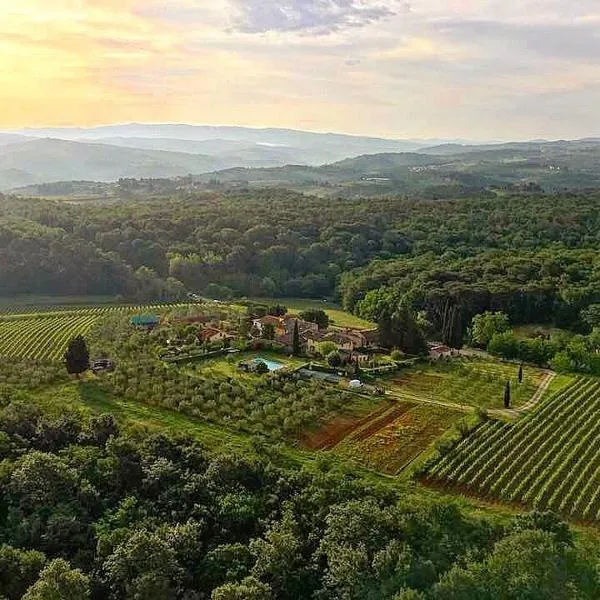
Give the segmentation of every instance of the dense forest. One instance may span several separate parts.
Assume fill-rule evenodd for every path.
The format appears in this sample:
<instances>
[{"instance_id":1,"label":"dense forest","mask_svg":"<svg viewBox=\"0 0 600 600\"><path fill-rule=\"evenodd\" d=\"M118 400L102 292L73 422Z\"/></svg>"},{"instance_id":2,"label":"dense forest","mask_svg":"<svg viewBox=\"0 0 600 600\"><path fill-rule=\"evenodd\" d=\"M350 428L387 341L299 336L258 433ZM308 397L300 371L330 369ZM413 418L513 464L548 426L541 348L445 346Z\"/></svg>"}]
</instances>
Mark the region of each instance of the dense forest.
<instances>
[{"instance_id":1,"label":"dense forest","mask_svg":"<svg viewBox=\"0 0 600 600\"><path fill-rule=\"evenodd\" d=\"M110 415L87 416L66 410L58 417L29 402L26 393L5 387L0 395L0 509L0 595L8 600L169 599L257 600L280 599L372 599L417 600L548 598L597 598L597 554L552 515L535 513L504 520L472 516L445 500L429 500L400 484L374 483L323 462L315 468L299 470L285 465L275 452L244 456L228 451L213 455L193 439L137 430L123 430Z\"/></svg>"},{"instance_id":2,"label":"dense forest","mask_svg":"<svg viewBox=\"0 0 600 600\"><path fill-rule=\"evenodd\" d=\"M276 189L259 191L191 194L145 201L72 203L4 197L0 201L0 294L120 294L129 299L144 300L178 298L187 290L222 299L238 296L341 297L346 308L369 314L368 292L382 288L408 298L415 309L427 311L437 327L463 330L472 315L491 308L506 311L516 323L542 319L576 326L581 309L600 299L595 253L600 241L598 192L546 194L522 193L437 201L397 197L362 199L324 199ZM446 323L450 312L460 324Z\"/></svg>"}]
</instances>

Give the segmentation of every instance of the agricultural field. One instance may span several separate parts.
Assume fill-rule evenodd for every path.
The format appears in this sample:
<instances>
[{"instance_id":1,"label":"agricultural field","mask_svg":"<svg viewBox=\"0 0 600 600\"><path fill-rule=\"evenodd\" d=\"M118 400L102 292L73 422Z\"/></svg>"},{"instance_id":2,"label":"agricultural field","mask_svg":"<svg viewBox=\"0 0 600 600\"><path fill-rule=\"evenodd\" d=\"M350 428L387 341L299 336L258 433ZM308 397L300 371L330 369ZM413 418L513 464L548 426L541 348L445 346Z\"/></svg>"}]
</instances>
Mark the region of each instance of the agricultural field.
<instances>
[{"instance_id":1,"label":"agricultural field","mask_svg":"<svg viewBox=\"0 0 600 600\"><path fill-rule=\"evenodd\" d=\"M517 383L518 365L496 362L490 360L462 358L449 361L442 361L429 365L420 365L412 369L386 379L385 384L391 394L408 400L413 399L433 400L476 407L491 408L503 408L505 382L511 380L511 406L516 408L523 405L531 399L545 376L545 372L541 369L529 366L524 367L522 384Z\"/></svg>"},{"instance_id":2,"label":"agricultural field","mask_svg":"<svg viewBox=\"0 0 600 600\"><path fill-rule=\"evenodd\" d=\"M290 312L297 313L311 309L321 309L325 311L330 318L332 326L343 327L349 327L365 329L370 329L376 327L376 324L368 321L345 311L341 307L334 303L321 300L301 298L266 298L251 298L250 300L258 304L270 305L279 304L285 305Z\"/></svg>"},{"instance_id":3,"label":"agricultural field","mask_svg":"<svg viewBox=\"0 0 600 600\"><path fill-rule=\"evenodd\" d=\"M321 450L329 450L338 456L349 458L370 469L392 475L398 474L404 469L457 421L463 418L465 414L442 407L408 402L391 403L380 399L368 414L339 415L319 429L303 439L302 443L304 447Z\"/></svg>"},{"instance_id":4,"label":"agricultural field","mask_svg":"<svg viewBox=\"0 0 600 600\"><path fill-rule=\"evenodd\" d=\"M0 357L15 357L31 359L59 360L64 352L70 339L78 335L87 333L100 318L100 314L93 312L77 314L68 313L63 315L36 316L0 320Z\"/></svg>"},{"instance_id":5,"label":"agricultural field","mask_svg":"<svg viewBox=\"0 0 600 600\"><path fill-rule=\"evenodd\" d=\"M153 311L159 312L166 309L183 308L189 305L183 304L114 305L81 306L67 305L33 305L2 304L0 308L0 357L46 360L60 360L71 338L88 333L103 317L113 314L132 314Z\"/></svg>"},{"instance_id":6,"label":"agricultural field","mask_svg":"<svg viewBox=\"0 0 600 600\"><path fill-rule=\"evenodd\" d=\"M565 388L549 398L534 412L514 424L487 419L447 453L435 460L427 469L423 481L491 499L530 506L542 510L552 510L574 519L585 521L600 521L600 452L597 441L600 436L600 379L579 377Z\"/></svg>"}]
</instances>

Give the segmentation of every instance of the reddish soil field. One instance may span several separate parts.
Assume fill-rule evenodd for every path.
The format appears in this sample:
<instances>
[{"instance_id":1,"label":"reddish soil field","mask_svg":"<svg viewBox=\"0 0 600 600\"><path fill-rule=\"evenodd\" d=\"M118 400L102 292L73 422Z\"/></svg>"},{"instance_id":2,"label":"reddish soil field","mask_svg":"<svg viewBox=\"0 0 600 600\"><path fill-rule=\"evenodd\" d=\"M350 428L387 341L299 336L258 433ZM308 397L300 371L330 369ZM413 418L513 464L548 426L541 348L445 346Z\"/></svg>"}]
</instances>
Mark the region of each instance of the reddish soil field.
<instances>
[{"instance_id":1,"label":"reddish soil field","mask_svg":"<svg viewBox=\"0 0 600 600\"><path fill-rule=\"evenodd\" d=\"M385 413L379 418L372 421L368 426L361 429L351 436L352 442L360 442L372 436L392 423L413 408L416 405L406 402L399 405Z\"/></svg>"},{"instance_id":2,"label":"reddish soil field","mask_svg":"<svg viewBox=\"0 0 600 600\"><path fill-rule=\"evenodd\" d=\"M392 407L389 403L383 403L378 409L367 415L343 416L337 416L322 427L316 431L303 433L300 440L301 447L313 450L327 450L334 447L354 431L362 427L371 421L377 419Z\"/></svg>"},{"instance_id":3,"label":"reddish soil field","mask_svg":"<svg viewBox=\"0 0 600 600\"><path fill-rule=\"evenodd\" d=\"M396 474L425 450L434 440L457 420L462 417L462 413L452 412L444 408L422 405L409 405L402 413L394 418L386 418L395 411L390 411L369 429L371 435L363 435L367 429L360 430L360 436L349 436L336 448L335 452L355 459L370 468L389 474Z\"/></svg>"}]
</instances>

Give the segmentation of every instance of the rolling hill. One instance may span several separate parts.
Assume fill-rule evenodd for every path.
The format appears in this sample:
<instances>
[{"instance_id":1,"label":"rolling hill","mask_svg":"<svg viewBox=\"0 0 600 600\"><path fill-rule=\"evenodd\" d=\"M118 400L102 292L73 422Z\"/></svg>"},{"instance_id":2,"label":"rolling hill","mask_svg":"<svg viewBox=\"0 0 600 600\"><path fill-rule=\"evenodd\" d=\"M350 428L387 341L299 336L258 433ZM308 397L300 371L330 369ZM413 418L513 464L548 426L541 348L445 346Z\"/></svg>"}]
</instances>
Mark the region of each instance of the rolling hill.
<instances>
[{"instance_id":1,"label":"rolling hill","mask_svg":"<svg viewBox=\"0 0 600 600\"><path fill-rule=\"evenodd\" d=\"M427 195L471 193L487 189L535 184L549 191L567 188L581 189L600 185L600 140L589 139L576 141L540 142L477 146L443 145L415 153L384 153L364 155L313 168L294 166L266 169L230 169L197 177L201 183L215 182L222 185L275 186L319 192L324 195L361 195L395 193L423 193Z\"/></svg>"},{"instance_id":2,"label":"rolling hill","mask_svg":"<svg viewBox=\"0 0 600 600\"><path fill-rule=\"evenodd\" d=\"M36 183L84 179L110 182L124 177L143 178L172 177L221 169L232 165L226 161L206 155L126 148L96 143L85 143L46 138L0 146L0 188L6 189Z\"/></svg>"}]
</instances>

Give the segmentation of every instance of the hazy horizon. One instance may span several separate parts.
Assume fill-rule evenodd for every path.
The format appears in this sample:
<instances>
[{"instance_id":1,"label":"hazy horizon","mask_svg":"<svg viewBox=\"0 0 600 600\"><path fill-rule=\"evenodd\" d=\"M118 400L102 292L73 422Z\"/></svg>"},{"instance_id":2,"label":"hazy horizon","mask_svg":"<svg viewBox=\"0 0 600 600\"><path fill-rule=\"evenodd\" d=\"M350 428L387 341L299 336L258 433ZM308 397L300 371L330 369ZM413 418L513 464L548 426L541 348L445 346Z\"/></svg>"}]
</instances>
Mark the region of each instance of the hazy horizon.
<instances>
[{"instance_id":1,"label":"hazy horizon","mask_svg":"<svg viewBox=\"0 0 600 600\"><path fill-rule=\"evenodd\" d=\"M164 122L125 121L121 122L110 122L100 123L88 126L82 125L37 125L18 127L0 128L0 133L16 134L35 138L40 131L73 132L80 130L88 132L95 131L99 132L103 129L139 126L144 127L189 127L223 129L242 129L253 130L258 132L272 130L299 132L308 134L349 136L351 137L380 139L388 141L403 141L427 144L431 143L482 144L480 145L529 142L542 142L575 141L586 139L600 139L600 132L596 135L592 131L588 135L577 137L545 137L541 136L514 138L477 138L457 137L449 138L437 136L424 138L412 137L396 137L366 133L362 134L345 131L322 129L306 129L290 126L275 127L268 125L242 125L229 123L179 122ZM104 136L98 138L100 143ZM93 142L89 138L87 142Z\"/></svg>"}]
</instances>

